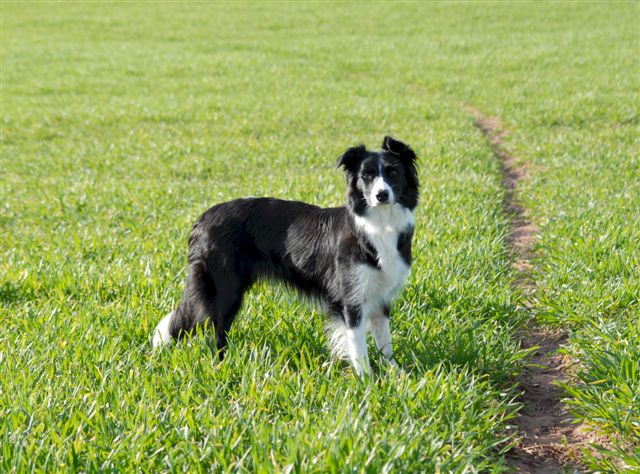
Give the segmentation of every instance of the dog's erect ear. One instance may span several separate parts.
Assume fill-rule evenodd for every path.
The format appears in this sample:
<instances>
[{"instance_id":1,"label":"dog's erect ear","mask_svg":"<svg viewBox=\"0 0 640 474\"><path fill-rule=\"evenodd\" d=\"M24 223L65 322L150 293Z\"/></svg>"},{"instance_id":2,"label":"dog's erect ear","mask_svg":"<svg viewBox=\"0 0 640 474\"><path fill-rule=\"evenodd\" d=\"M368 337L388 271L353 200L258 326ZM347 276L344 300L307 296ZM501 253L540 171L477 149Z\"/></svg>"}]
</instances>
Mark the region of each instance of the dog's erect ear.
<instances>
[{"instance_id":1,"label":"dog's erect ear","mask_svg":"<svg viewBox=\"0 0 640 474\"><path fill-rule=\"evenodd\" d=\"M391 153L399 157L401 161L404 165L407 171L408 182L416 191L419 185L419 181L416 166L416 160L417 158L415 152L407 145L388 136L385 136L382 146L383 150Z\"/></svg>"},{"instance_id":2,"label":"dog's erect ear","mask_svg":"<svg viewBox=\"0 0 640 474\"><path fill-rule=\"evenodd\" d=\"M356 164L358 164L364 155L366 151L365 145L358 145L360 146L348 148L344 154L338 158L336 166L338 167L343 166L345 170L353 170Z\"/></svg>"},{"instance_id":3,"label":"dog's erect ear","mask_svg":"<svg viewBox=\"0 0 640 474\"><path fill-rule=\"evenodd\" d=\"M416 155L412 149L407 145L403 143L388 136L385 136L382 145L382 149L397 155L402 158L406 159L414 163L416 159Z\"/></svg>"}]
</instances>

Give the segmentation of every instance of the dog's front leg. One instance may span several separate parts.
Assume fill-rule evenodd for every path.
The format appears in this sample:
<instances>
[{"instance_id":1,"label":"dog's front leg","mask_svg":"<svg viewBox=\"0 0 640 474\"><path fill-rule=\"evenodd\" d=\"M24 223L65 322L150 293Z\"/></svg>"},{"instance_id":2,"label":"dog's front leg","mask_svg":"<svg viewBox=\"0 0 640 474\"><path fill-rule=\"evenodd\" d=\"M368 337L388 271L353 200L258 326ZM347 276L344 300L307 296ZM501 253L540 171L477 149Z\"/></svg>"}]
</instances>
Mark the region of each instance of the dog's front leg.
<instances>
[{"instance_id":1,"label":"dog's front leg","mask_svg":"<svg viewBox=\"0 0 640 474\"><path fill-rule=\"evenodd\" d=\"M390 331L390 309L388 305L385 305L381 310L371 315L370 320L370 327L377 347L388 360L392 366L397 367L397 363L393 356L393 348Z\"/></svg>"},{"instance_id":2,"label":"dog's front leg","mask_svg":"<svg viewBox=\"0 0 640 474\"><path fill-rule=\"evenodd\" d=\"M362 376L370 373L370 367L366 342L366 333L365 326L362 315L362 308L358 305L346 305L344 311L344 316L346 327L346 336L349 355L355 371L358 376Z\"/></svg>"}]
</instances>

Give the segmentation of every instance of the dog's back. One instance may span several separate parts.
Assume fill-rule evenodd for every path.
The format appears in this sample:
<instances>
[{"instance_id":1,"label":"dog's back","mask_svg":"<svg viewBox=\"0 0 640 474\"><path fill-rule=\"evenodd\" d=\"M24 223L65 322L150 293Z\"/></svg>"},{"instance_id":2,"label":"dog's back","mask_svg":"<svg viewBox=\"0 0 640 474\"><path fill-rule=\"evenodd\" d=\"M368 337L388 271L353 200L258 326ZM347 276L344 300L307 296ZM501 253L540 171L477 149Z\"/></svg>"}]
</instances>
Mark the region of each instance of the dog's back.
<instances>
[{"instance_id":1,"label":"dog's back","mask_svg":"<svg viewBox=\"0 0 640 474\"><path fill-rule=\"evenodd\" d=\"M240 279L245 288L261 278L273 278L282 280L302 290L323 295L328 290L327 286L333 266L340 233L346 220L346 211L345 207L326 209L300 202L268 198L248 198L235 200L215 206L204 213L194 226L189 242L189 263L203 261L211 273L232 273Z\"/></svg>"}]
</instances>

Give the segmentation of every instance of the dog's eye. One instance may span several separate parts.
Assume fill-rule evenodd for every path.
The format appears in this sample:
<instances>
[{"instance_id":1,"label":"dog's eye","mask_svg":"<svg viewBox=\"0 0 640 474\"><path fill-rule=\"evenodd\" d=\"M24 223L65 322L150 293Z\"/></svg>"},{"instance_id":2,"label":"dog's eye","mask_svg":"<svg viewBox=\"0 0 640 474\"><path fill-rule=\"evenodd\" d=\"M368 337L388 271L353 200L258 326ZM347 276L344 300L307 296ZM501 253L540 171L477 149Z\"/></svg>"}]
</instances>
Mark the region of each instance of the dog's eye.
<instances>
[{"instance_id":1,"label":"dog's eye","mask_svg":"<svg viewBox=\"0 0 640 474\"><path fill-rule=\"evenodd\" d=\"M374 175L372 172L366 172L368 171L363 172L362 175L361 175L363 179L368 180L372 179Z\"/></svg>"},{"instance_id":2,"label":"dog's eye","mask_svg":"<svg viewBox=\"0 0 640 474\"><path fill-rule=\"evenodd\" d=\"M397 175L398 173L398 171L393 167L389 167L385 169L386 174L390 177L393 177Z\"/></svg>"}]
</instances>

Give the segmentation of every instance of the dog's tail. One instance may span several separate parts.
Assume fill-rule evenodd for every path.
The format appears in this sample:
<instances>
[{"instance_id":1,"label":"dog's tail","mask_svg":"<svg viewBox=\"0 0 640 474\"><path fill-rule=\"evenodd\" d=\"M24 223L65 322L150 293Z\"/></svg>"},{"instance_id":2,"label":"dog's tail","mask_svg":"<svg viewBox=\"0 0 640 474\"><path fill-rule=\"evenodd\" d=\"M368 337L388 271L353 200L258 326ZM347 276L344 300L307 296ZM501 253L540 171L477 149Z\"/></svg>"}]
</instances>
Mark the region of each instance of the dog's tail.
<instances>
[{"instance_id":1,"label":"dog's tail","mask_svg":"<svg viewBox=\"0 0 640 474\"><path fill-rule=\"evenodd\" d=\"M327 320L326 327L326 331L329 341L332 356L342 359L349 359L348 350L346 332L347 329L344 321L336 317L332 317Z\"/></svg>"},{"instance_id":2,"label":"dog's tail","mask_svg":"<svg viewBox=\"0 0 640 474\"><path fill-rule=\"evenodd\" d=\"M207 274L205 262L197 260L190 264L189 273L188 273L182 298L177 308L162 319L154 331L153 338L153 348L172 344L173 339L178 339L189 333L199 326L209 322L210 316L214 314L213 297L215 290Z\"/></svg>"},{"instance_id":3,"label":"dog's tail","mask_svg":"<svg viewBox=\"0 0 640 474\"><path fill-rule=\"evenodd\" d=\"M152 342L154 348L171 345L173 339L170 332L173 316L174 318L175 311L171 311L168 315L164 317L156 327L153 334L153 338Z\"/></svg>"}]
</instances>

